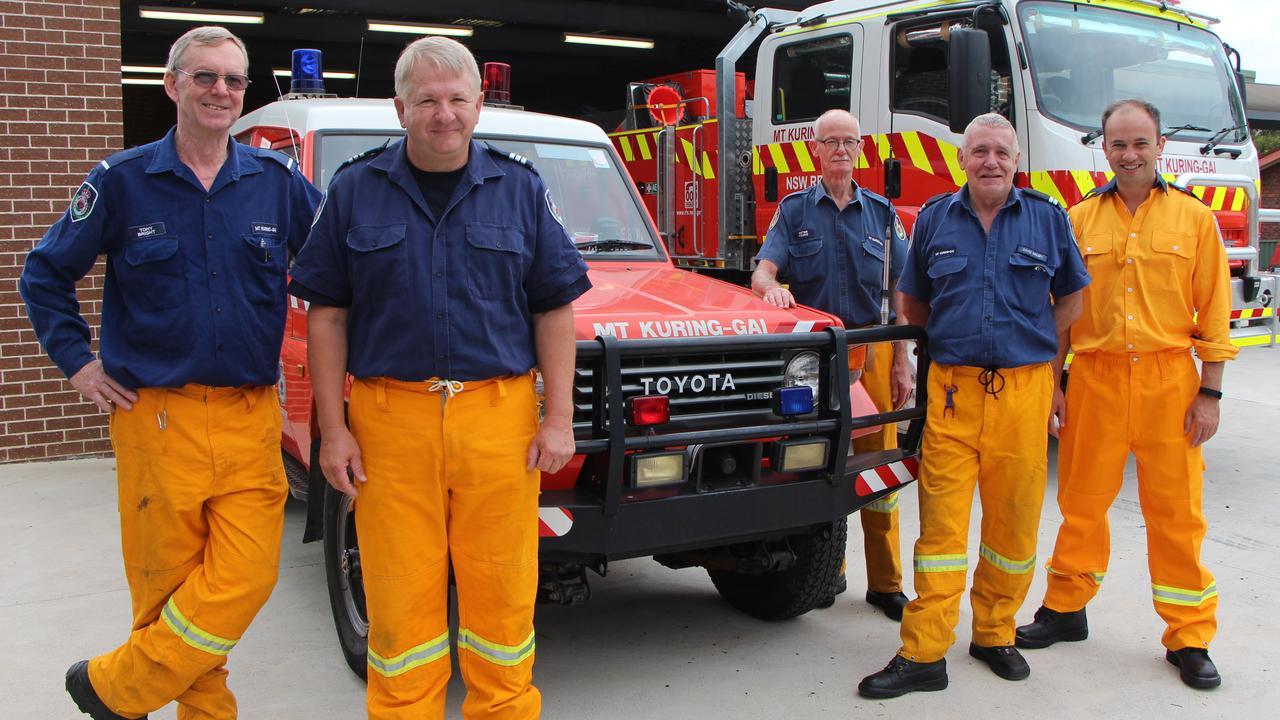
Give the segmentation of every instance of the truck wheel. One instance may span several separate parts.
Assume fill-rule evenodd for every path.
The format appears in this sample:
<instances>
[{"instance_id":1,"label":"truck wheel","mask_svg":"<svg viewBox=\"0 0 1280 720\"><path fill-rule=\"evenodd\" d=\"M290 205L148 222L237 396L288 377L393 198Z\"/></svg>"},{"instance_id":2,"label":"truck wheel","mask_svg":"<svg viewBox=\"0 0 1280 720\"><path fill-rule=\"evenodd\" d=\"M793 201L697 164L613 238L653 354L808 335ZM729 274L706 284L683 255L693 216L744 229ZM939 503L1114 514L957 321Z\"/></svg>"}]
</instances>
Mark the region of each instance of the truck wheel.
<instances>
[{"instance_id":1,"label":"truck wheel","mask_svg":"<svg viewBox=\"0 0 1280 720\"><path fill-rule=\"evenodd\" d=\"M729 604L747 614L762 620L782 620L798 616L828 603L836 594L846 547L847 519L842 519L831 525L810 533L792 536L787 539L796 559L788 570L760 573L750 573L722 570L708 570L708 574L720 594Z\"/></svg>"},{"instance_id":2,"label":"truck wheel","mask_svg":"<svg viewBox=\"0 0 1280 720\"><path fill-rule=\"evenodd\" d=\"M323 540L327 583L332 612L342 652L352 671L361 678L367 679L367 649L368 623L354 514L351 510L352 499L326 484L324 500L324 535Z\"/></svg>"}]
</instances>

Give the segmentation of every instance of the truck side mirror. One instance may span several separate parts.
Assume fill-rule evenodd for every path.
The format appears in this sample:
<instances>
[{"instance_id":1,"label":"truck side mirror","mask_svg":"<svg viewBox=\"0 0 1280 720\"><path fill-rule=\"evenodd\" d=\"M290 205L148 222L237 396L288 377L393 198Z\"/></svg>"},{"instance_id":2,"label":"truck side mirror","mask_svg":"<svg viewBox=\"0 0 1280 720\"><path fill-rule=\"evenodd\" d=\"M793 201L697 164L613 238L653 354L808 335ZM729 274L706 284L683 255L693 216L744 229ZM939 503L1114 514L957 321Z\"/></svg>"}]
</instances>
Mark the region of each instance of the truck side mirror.
<instances>
[{"instance_id":1,"label":"truck side mirror","mask_svg":"<svg viewBox=\"0 0 1280 720\"><path fill-rule=\"evenodd\" d=\"M773 203L778 201L778 172L776 167L767 167L764 173L764 193L766 201Z\"/></svg>"},{"instance_id":2,"label":"truck side mirror","mask_svg":"<svg viewBox=\"0 0 1280 720\"><path fill-rule=\"evenodd\" d=\"M890 199L895 199L901 196L901 162L896 158L887 158L884 164L884 196Z\"/></svg>"},{"instance_id":3,"label":"truck side mirror","mask_svg":"<svg viewBox=\"0 0 1280 720\"><path fill-rule=\"evenodd\" d=\"M985 31L968 28L956 28L951 31L948 46L948 96L950 115L949 123L952 132L961 134L974 118L991 110L991 68L990 39Z\"/></svg>"}]
</instances>

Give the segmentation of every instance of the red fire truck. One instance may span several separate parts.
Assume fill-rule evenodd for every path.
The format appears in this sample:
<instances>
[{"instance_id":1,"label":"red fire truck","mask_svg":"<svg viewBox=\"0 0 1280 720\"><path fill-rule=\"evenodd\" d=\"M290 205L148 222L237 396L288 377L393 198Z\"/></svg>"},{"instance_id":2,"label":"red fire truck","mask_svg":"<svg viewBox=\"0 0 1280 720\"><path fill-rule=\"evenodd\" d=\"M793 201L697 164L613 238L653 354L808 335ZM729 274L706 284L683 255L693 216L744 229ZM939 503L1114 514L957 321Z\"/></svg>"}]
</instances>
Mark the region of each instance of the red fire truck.
<instances>
[{"instance_id":1,"label":"red fire truck","mask_svg":"<svg viewBox=\"0 0 1280 720\"><path fill-rule=\"evenodd\" d=\"M1116 98L1143 97L1161 109L1168 141L1159 163L1165 178L1188 187L1215 210L1232 267L1233 341L1240 345L1275 344L1278 327L1275 312L1276 275L1259 269L1259 158L1246 127L1239 55L1209 30L1216 20L1162 0L934 0L832 0L801 11L740 9L745 23L709 69L651 78L627 87L627 116L611 139L638 184L676 265L744 278L781 197L816 183L820 171L808 146L814 120L828 108L848 109L860 118L865 150L854 175L857 183L892 198L908 228L925 199L958 189L966 178L956 159L964 127L976 115L995 110L1014 124L1022 151L1017 184L1042 191L1068 207L1110 178L1098 124L1103 109Z\"/></svg>"},{"instance_id":2,"label":"red fire truck","mask_svg":"<svg viewBox=\"0 0 1280 720\"><path fill-rule=\"evenodd\" d=\"M914 479L925 404L877 415L846 361L849 344L919 338L919 332L907 327L845 331L832 316L805 308L785 310L767 305L741 287L675 267L607 135L590 123L497 107L484 108L474 137L530 159L546 182L572 239L588 261L593 289L574 303L578 344L574 387L576 458L559 473L543 476L540 503L540 600L573 604L588 598L587 568L603 575L612 560L649 556L672 568L701 566L729 604L758 617L778 620L828 605L842 588L847 515ZM364 675L367 630L358 542L349 498L330 489L321 477L306 354L306 305L295 300L288 312L279 387L285 422L283 449L293 494L309 503L305 541L323 539L330 600L342 649L354 672ZM322 190L345 159L402 134L391 101L309 96L285 98L245 115L232 131L239 141L288 153ZM850 436L898 421L908 425L898 451L850 456ZM928 361L921 359L921 388Z\"/></svg>"}]
</instances>

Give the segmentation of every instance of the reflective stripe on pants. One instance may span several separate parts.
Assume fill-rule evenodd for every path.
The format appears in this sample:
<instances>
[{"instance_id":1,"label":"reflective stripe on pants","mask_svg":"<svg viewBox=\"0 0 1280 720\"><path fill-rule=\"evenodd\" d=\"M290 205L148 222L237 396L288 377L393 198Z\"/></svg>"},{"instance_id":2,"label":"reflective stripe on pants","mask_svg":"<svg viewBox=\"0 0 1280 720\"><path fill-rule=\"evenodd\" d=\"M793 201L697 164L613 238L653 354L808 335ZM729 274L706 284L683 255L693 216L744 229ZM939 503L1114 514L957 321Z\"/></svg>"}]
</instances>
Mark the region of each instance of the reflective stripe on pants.
<instances>
[{"instance_id":1,"label":"reflective stripe on pants","mask_svg":"<svg viewBox=\"0 0 1280 720\"><path fill-rule=\"evenodd\" d=\"M928 412L923 441L918 487L922 533L915 546L915 587L918 597L907 606L902 622L900 655L920 663L940 660L954 642L961 598L967 581L969 524L975 486L982 505L981 538L971 597L974 618L971 640L981 646L1013 645L1014 617L1030 585L1047 470L1047 423L1052 393L1051 371L1047 363L1000 371L1006 382L997 399L986 393L977 378L981 369L934 364L929 375ZM954 386L954 413L943 413L948 385Z\"/></svg>"},{"instance_id":2,"label":"reflective stripe on pants","mask_svg":"<svg viewBox=\"0 0 1280 720\"><path fill-rule=\"evenodd\" d=\"M892 493L863 508L859 513L862 528L868 588L877 592L888 593L900 592L902 588L898 504L898 493ZM860 380L876 408L882 412L892 410L892 400L889 382L893 356L892 343L878 343L870 346L868 352L873 358L866 368ZM852 439L852 448L856 453L880 451L898 448L896 424L887 424L876 433ZM851 365L858 359L851 356Z\"/></svg>"},{"instance_id":3,"label":"reflective stripe on pants","mask_svg":"<svg viewBox=\"0 0 1280 720\"><path fill-rule=\"evenodd\" d=\"M531 376L466 383L456 395L431 390L432 382L411 383L378 378L355 381L351 392L350 423L362 453L367 482L360 486L355 509L369 621L368 717L376 719L403 718L437 720L445 717L445 693L450 673L447 606L449 565L455 575L459 618L458 661L468 692L462 706L462 717L531 720L539 716L542 699L532 684L534 653L533 618L537 579L537 505L539 472L526 470L527 450L539 423Z\"/></svg>"},{"instance_id":4,"label":"reflective stripe on pants","mask_svg":"<svg viewBox=\"0 0 1280 720\"><path fill-rule=\"evenodd\" d=\"M281 415L274 386L238 389L190 385L179 389L141 389L133 410L114 409L109 423L116 456L123 555L133 608L133 631L124 645L89 662L90 679L101 700L118 715L139 716L177 700L180 720L228 720L237 716L236 702L226 683L225 659L271 593L277 574L286 486L280 451Z\"/></svg>"},{"instance_id":5,"label":"reflective stripe on pants","mask_svg":"<svg viewBox=\"0 0 1280 720\"><path fill-rule=\"evenodd\" d=\"M1216 632L1217 587L1212 574L1200 563L1200 548L1207 528L1202 509L1203 449L1191 447L1182 431L1185 414L1198 390L1200 378L1190 352L1182 349L1151 353L1129 354L1089 353L1074 357L1067 394L1068 421L1060 443L1058 501L1064 520L1058 532L1044 604L1060 612L1082 609L1095 595L1108 566L1110 539L1107 512L1121 489L1125 464L1130 451L1136 456L1139 498L1145 522L1154 607L1167 626L1161 642L1170 650L1208 646Z\"/></svg>"}]
</instances>

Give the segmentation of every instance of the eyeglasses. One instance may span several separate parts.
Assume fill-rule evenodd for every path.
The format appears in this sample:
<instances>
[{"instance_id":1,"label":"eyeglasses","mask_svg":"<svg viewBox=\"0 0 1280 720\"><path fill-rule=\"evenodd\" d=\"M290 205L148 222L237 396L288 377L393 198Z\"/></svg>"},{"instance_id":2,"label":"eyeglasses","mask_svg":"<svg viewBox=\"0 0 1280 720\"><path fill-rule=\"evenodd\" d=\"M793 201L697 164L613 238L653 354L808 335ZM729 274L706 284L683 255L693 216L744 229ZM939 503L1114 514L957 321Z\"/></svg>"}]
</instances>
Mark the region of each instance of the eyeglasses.
<instances>
[{"instance_id":1,"label":"eyeglasses","mask_svg":"<svg viewBox=\"0 0 1280 720\"><path fill-rule=\"evenodd\" d=\"M819 139L818 142L822 143L828 150L833 151L839 147L843 147L847 151L852 151L862 142L861 139L847 138L842 139L834 138L828 138L826 139Z\"/></svg>"},{"instance_id":2,"label":"eyeglasses","mask_svg":"<svg viewBox=\"0 0 1280 720\"><path fill-rule=\"evenodd\" d=\"M235 92L245 91L251 82L247 76L240 74L229 74L223 75L207 70L199 70L193 73L180 69L175 70L190 77L195 84L203 88L212 88L220 78L226 85L227 90Z\"/></svg>"}]
</instances>

